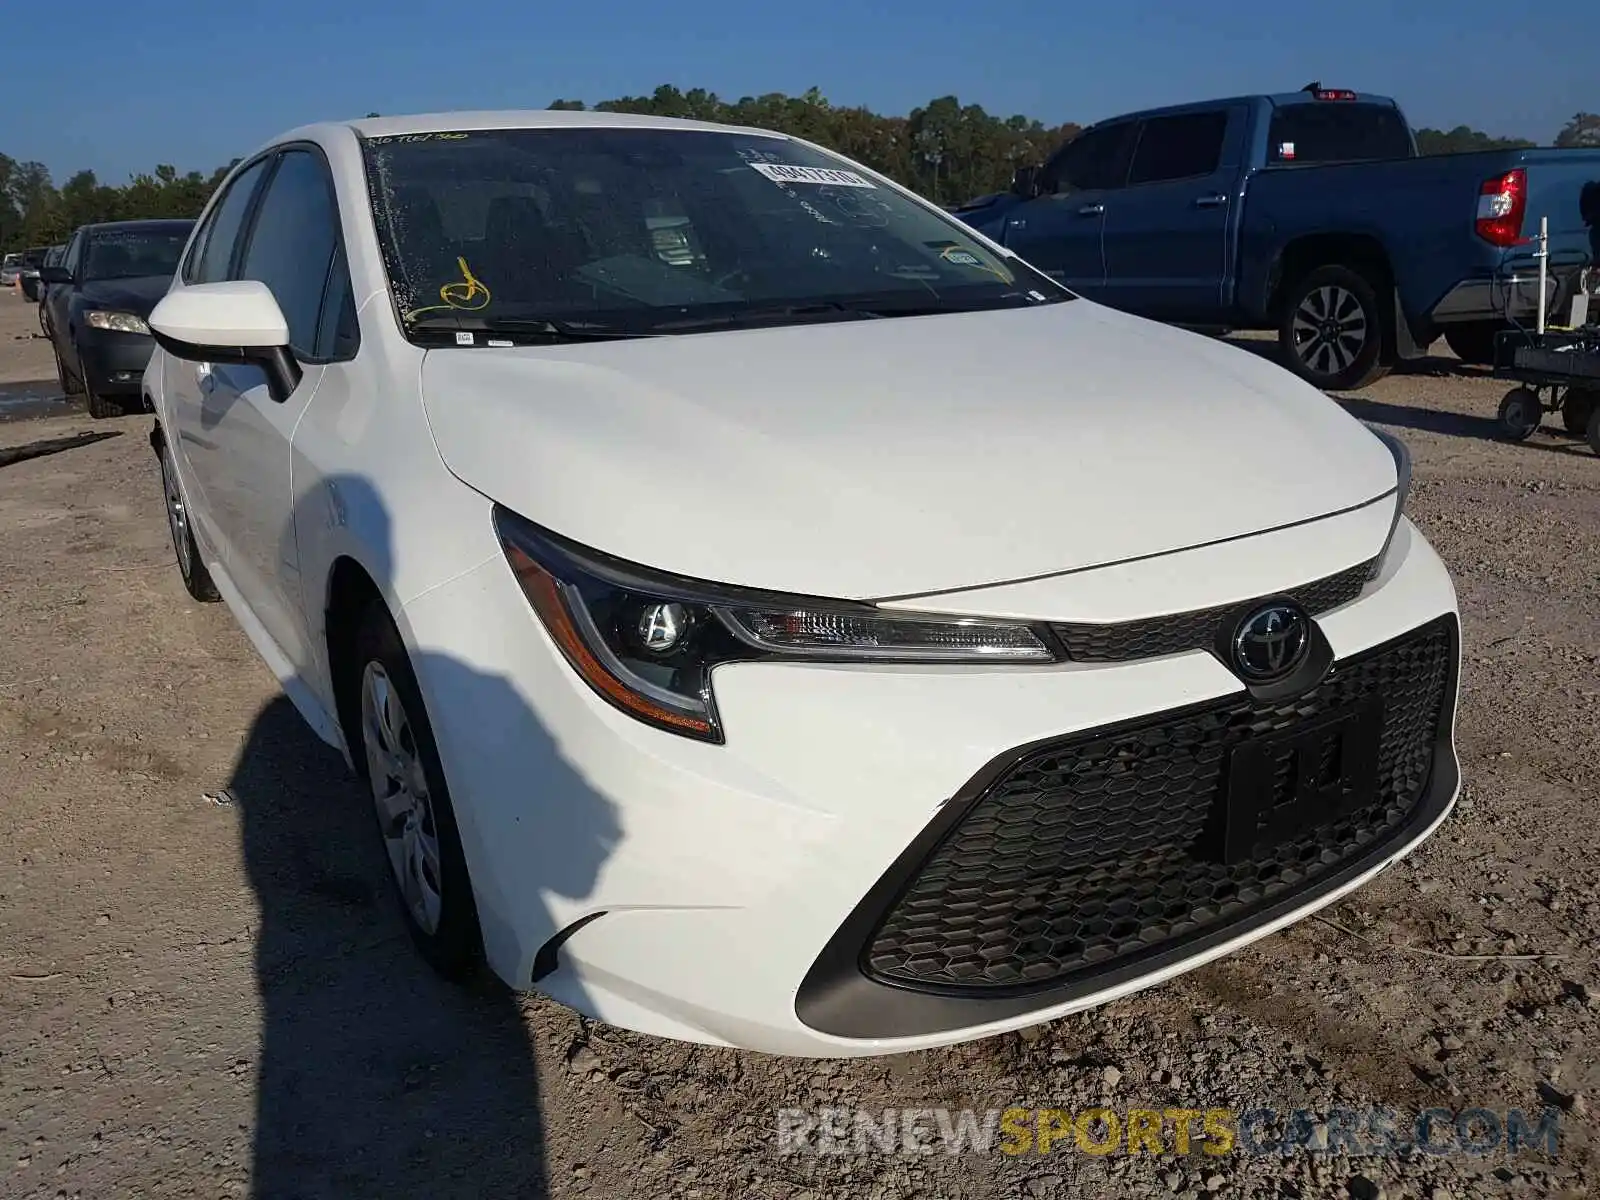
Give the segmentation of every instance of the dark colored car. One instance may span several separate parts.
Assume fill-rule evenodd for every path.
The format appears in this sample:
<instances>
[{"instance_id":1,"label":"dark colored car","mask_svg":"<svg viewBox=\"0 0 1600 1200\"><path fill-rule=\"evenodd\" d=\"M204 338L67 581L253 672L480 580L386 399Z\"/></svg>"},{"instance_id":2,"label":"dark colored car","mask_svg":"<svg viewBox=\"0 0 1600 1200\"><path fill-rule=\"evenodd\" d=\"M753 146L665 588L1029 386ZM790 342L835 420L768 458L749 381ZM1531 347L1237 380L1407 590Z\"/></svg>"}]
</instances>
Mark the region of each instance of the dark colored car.
<instances>
[{"instance_id":1,"label":"dark colored car","mask_svg":"<svg viewBox=\"0 0 1600 1200\"><path fill-rule=\"evenodd\" d=\"M45 316L62 388L68 394L84 393L92 417L118 416L127 404L140 402L140 383L154 346L145 319L168 289L193 225L193 220L144 220L81 226L70 239L60 264L41 268L41 279L48 285Z\"/></svg>"},{"instance_id":2,"label":"dark colored car","mask_svg":"<svg viewBox=\"0 0 1600 1200\"><path fill-rule=\"evenodd\" d=\"M40 299L41 289L39 271L50 248L45 246L27 248L22 252L21 269L19 276L20 287L26 299L33 303Z\"/></svg>"},{"instance_id":3,"label":"dark colored car","mask_svg":"<svg viewBox=\"0 0 1600 1200\"><path fill-rule=\"evenodd\" d=\"M46 300L50 285L40 278L38 286L38 318L41 331L46 338L50 337L50 328L48 320L49 309ZM40 268L60 265L65 254L66 244L50 246L47 250Z\"/></svg>"},{"instance_id":4,"label":"dark colored car","mask_svg":"<svg viewBox=\"0 0 1600 1200\"><path fill-rule=\"evenodd\" d=\"M1439 335L1466 361L1491 361L1496 333L1512 321L1533 324L1538 308L1537 238L1542 217L1550 224L1548 312L1564 314L1591 253L1578 201L1585 184L1600 180L1600 150L1526 149L1419 158L1406 118L1391 99L1313 84L1298 93L1248 96L1136 113L1101 121L1067 144L1042 167L1021 170L1008 193L979 198L956 210L960 217L1083 295L1128 312L1185 325L1277 331L1288 366L1317 386L1339 390L1370 383L1401 358L1417 357Z\"/></svg>"}]
</instances>

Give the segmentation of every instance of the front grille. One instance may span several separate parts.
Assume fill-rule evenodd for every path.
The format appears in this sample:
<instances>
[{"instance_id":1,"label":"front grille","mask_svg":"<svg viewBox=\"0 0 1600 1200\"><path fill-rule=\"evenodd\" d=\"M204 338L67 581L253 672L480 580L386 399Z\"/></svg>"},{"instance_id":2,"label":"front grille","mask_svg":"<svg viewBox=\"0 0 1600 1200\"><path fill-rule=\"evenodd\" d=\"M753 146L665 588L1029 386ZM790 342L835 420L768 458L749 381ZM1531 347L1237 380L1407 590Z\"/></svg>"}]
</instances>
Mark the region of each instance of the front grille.
<instances>
[{"instance_id":1,"label":"front grille","mask_svg":"<svg viewBox=\"0 0 1600 1200\"><path fill-rule=\"evenodd\" d=\"M1314 690L1290 702L1259 707L1246 696L1032 749L994 781L945 836L895 899L862 950L861 967L869 979L924 991L976 995L1061 986L1246 922L1254 913L1311 889L1342 865L1402 835L1425 793L1453 674L1455 622L1447 617L1373 652L1337 664ZM1378 748L1375 780L1369 758L1350 767L1365 783L1330 816L1319 809L1285 835L1281 791L1269 785L1260 808L1224 838L1229 767L1310 729L1312 742L1328 721L1348 712L1365 713ZM1313 749L1307 759L1317 771L1331 768Z\"/></svg>"},{"instance_id":2,"label":"front grille","mask_svg":"<svg viewBox=\"0 0 1600 1200\"><path fill-rule=\"evenodd\" d=\"M1222 619L1248 605L1249 601L1130 622L1111 624L1058 623L1051 626L1072 660L1083 662L1118 662L1209 648L1215 644ZM1284 592L1314 616L1356 599L1369 579L1374 563L1370 561Z\"/></svg>"}]
</instances>

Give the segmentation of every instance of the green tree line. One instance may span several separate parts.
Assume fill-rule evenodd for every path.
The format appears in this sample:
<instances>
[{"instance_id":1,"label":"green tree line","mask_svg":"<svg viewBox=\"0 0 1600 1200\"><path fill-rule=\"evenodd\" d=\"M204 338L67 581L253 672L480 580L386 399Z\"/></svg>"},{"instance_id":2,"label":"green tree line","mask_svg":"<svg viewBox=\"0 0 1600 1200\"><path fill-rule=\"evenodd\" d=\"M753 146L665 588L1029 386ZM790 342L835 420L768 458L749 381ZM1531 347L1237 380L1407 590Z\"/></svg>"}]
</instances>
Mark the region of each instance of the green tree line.
<instances>
[{"instance_id":1,"label":"green tree line","mask_svg":"<svg viewBox=\"0 0 1600 1200\"><path fill-rule=\"evenodd\" d=\"M596 103L593 110L660 115L760 127L801 136L853 157L944 206L1005 188L1017 166L1040 162L1082 128L1074 122L1051 126L1022 115L1002 117L951 96L937 98L903 116L881 115L863 107L834 106L814 87L798 97L775 93L729 101L700 88L684 91L664 84L648 96L628 96ZM42 163L16 161L0 153L0 249L61 243L81 224L108 220L196 216L229 168L181 174L165 164L120 186L101 183L92 171L78 171L57 188ZM1448 131L1425 128L1417 131L1418 147L1426 155L1533 146L1532 140L1494 137L1463 125ZM1600 115L1580 112L1555 136L1555 146L1600 147ZM585 110L583 101L557 99L551 109Z\"/></svg>"}]
</instances>

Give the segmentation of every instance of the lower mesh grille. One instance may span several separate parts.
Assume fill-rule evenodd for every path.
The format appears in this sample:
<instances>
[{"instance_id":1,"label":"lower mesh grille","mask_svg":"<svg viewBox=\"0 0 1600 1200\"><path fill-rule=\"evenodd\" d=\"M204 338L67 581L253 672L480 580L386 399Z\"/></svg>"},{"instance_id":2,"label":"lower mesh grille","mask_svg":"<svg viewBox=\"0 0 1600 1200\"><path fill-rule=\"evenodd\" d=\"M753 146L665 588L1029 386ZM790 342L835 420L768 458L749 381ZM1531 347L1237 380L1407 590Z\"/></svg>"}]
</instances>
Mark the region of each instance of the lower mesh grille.
<instances>
[{"instance_id":1,"label":"lower mesh grille","mask_svg":"<svg viewBox=\"0 0 1600 1200\"><path fill-rule=\"evenodd\" d=\"M1057 623L1051 627L1062 643L1070 659L1082 662L1106 662L1125 661L1210 648L1215 642L1221 621L1248 605L1244 602L1167 615L1139 621L1108 624ZM1355 600L1368 582L1375 562L1368 561L1333 575L1283 592L1314 616Z\"/></svg>"},{"instance_id":2,"label":"lower mesh grille","mask_svg":"<svg viewBox=\"0 0 1600 1200\"><path fill-rule=\"evenodd\" d=\"M1337 664L1319 687L1289 703L1261 707L1244 697L1034 749L1002 774L949 832L894 901L862 951L861 968L873 980L924 991L977 995L1060 986L1246 921L1253 912L1315 887L1321 878L1400 834L1425 793L1452 674L1455 623L1446 617L1374 652ZM1316 793L1317 776L1343 777L1343 787ZM1351 745L1368 745L1360 761L1342 762Z\"/></svg>"}]
</instances>

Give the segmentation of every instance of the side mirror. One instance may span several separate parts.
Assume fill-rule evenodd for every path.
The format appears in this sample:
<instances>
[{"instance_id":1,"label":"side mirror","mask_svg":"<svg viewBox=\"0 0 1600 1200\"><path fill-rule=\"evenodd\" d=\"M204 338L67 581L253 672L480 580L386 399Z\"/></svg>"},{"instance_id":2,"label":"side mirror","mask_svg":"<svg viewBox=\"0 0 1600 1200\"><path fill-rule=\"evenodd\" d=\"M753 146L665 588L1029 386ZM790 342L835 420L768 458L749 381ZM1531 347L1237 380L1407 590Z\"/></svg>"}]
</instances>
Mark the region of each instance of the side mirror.
<instances>
[{"instance_id":1,"label":"side mirror","mask_svg":"<svg viewBox=\"0 0 1600 1200\"><path fill-rule=\"evenodd\" d=\"M297 386L303 372L290 350L286 320L269 288L258 280L242 280L187 286L168 293L155 307L147 322L155 341L166 353L188 361L259 366L266 374L269 392L275 401L284 402Z\"/></svg>"},{"instance_id":2,"label":"side mirror","mask_svg":"<svg viewBox=\"0 0 1600 1200\"><path fill-rule=\"evenodd\" d=\"M71 273L65 268L59 265L46 265L38 268L38 277L43 284L70 284L72 280Z\"/></svg>"},{"instance_id":3,"label":"side mirror","mask_svg":"<svg viewBox=\"0 0 1600 1200\"><path fill-rule=\"evenodd\" d=\"M1024 199L1033 199L1041 193L1041 168L1036 165L1026 165L1016 168L1011 182L1010 191Z\"/></svg>"}]
</instances>

